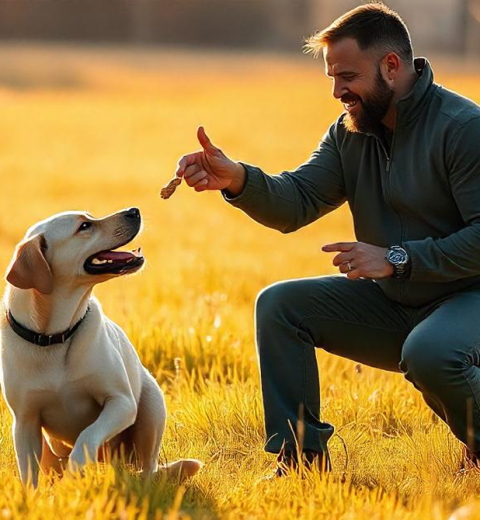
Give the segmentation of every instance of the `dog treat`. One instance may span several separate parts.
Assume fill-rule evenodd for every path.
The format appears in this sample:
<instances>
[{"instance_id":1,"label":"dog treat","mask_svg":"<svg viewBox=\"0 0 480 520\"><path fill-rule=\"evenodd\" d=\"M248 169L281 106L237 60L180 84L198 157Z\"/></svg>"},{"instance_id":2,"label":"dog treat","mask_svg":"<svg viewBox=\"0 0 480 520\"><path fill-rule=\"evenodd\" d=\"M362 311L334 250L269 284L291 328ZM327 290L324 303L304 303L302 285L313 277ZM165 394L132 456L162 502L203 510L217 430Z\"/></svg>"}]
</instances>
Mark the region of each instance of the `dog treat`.
<instances>
[{"instance_id":1,"label":"dog treat","mask_svg":"<svg viewBox=\"0 0 480 520\"><path fill-rule=\"evenodd\" d=\"M162 199L167 199L171 197L175 191L177 187L181 184L182 180L182 179L178 177L175 177L167 183L162 189L160 193Z\"/></svg>"}]
</instances>

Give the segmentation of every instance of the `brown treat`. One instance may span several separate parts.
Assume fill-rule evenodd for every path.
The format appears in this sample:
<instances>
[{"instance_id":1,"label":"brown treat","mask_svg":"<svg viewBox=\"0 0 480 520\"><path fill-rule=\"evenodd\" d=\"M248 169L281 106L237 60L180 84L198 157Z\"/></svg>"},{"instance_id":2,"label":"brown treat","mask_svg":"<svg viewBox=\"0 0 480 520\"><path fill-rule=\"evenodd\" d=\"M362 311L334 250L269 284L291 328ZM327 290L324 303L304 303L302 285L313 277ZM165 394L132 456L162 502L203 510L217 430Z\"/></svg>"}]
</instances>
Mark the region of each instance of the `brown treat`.
<instances>
[{"instance_id":1,"label":"brown treat","mask_svg":"<svg viewBox=\"0 0 480 520\"><path fill-rule=\"evenodd\" d=\"M177 187L181 184L182 180L182 179L178 177L174 177L173 179L169 181L169 183L163 187L160 194L162 199L167 199L171 197L175 191Z\"/></svg>"}]
</instances>

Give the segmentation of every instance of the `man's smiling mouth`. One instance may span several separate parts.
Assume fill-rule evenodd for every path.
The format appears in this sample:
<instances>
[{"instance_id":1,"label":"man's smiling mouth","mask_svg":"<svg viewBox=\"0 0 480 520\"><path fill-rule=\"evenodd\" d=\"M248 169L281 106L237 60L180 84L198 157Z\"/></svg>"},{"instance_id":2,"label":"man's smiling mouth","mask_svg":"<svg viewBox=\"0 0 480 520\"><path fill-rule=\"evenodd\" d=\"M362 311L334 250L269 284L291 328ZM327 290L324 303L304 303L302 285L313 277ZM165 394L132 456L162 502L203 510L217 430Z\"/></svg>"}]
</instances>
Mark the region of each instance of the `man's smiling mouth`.
<instances>
[{"instance_id":1,"label":"man's smiling mouth","mask_svg":"<svg viewBox=\"0 0 480 520\"><path fill-rule=\"evenodd\" d=\"M355 107L357 105L358 101L359 100L353 100L355 101L344 102L343 104L346 110L349 111Z\"/></svg>"}]
</instances>

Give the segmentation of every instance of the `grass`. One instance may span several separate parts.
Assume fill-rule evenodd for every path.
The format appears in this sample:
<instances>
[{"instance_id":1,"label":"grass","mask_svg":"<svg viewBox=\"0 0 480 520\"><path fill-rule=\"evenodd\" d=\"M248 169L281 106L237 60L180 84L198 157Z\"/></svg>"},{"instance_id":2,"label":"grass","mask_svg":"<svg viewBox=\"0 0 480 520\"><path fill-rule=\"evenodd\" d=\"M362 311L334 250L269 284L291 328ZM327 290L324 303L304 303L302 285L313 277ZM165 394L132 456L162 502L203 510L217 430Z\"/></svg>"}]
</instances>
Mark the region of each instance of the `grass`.
<instances>
[{"instance_id":1,"label":"grass","mask_svg":"<svg viewBox=\"0 0 480 520\"><path fill-rule=\"evenodd\" d=\"M16 46L0 47L0 156L2 175L0 226L0 265L4 271L16 245L29 225L60 210L85 209L98 217L128 206L139 206L145 219L145 231L139 240L149 264L140 275L108 283L96 290L106 312L128 332L143 361L164 388L170 413L162 458L196 457L206 462L203 471L183 488L162 482L141 482L125 467L89 466L84 476L69 475L51 484L45 478L37 491L23 489L18 479L10 433L10 416L4 403L0 408L0 517L8 519L104 519L108 518L203 519L447 519L457 510L455 519L480 517L478 474L459 474L461 446L424 404L419 394L397 374L384 373L320 352L323 419L335 423L338 434L331 441L334 472L327 480L314 473L303 480L296 476L273 483L257 482L272 466L272 456L263 452L263 417L253 333L253 302L260 289L277 280L334 273L329 256L319 251L323 243L354 238L348 210L344 208L301 231L286 236L261 227L224 203L218 193L196 194L182 185L170 201L160 200L159 190L174 173L176 162L182 154L197 149L194 130L201 123L229 156L262 166L269 173L293 168L304 161L342 107L331 99L330 86L319 63L307 57L208 52ZM450 74L438 66L439 82L479 101L478 75ZM463 517L460 506L469 508Z\"/></svg>"}]
</instances>

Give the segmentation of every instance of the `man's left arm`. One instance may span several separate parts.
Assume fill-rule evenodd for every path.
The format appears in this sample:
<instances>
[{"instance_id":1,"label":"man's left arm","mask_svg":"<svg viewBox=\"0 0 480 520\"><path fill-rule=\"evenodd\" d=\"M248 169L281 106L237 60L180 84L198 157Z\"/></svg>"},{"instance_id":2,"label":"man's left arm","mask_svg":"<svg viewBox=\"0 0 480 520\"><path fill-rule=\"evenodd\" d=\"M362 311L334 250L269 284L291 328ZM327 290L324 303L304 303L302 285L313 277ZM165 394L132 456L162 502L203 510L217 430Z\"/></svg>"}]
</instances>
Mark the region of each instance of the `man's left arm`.
<instances>
[{"instance_id":1,"label":"man's left arm","mask_svg":"<svg viewBox=\"0 0 480 520\"><path fill-rule=\"evenodd\" d=\"M445 160L450 171L450 181L452 193L465 224L465 227L447 237L434 239L430 237L420 240L406 241L402 244L409 256L411 262L409 279L413 281L432 282L448 282L463 278L480 275L480 117L476 116L463 125L454 137L452 144L448 147Z\"/></svg>"}]
</instances>

